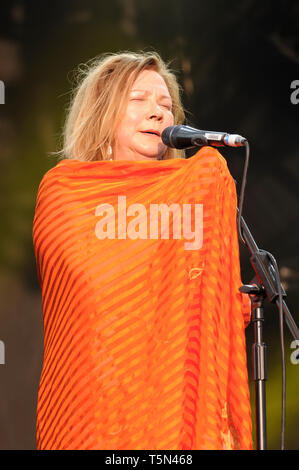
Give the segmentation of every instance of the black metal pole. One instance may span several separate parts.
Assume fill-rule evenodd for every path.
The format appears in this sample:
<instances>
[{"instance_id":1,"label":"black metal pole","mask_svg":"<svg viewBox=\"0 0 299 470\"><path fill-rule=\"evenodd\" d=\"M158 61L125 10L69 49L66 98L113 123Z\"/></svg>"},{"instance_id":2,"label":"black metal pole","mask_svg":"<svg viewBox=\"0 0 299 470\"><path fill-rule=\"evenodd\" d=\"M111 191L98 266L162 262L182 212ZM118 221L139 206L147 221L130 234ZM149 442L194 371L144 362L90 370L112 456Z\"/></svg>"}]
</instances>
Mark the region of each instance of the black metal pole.
<instances>
[{"instance_id":1,"label":"black metal pole","mask_svg":"<svg viewBox=\"0 0 299 470\"><path fill-rule=\"evenodd\" d=\"M266 345L263 340L263 330L264 314L263 303L266 296L265 292L262 286L259 286L256 276L251 282L251 285L245 285L240 288L240 291L249 294L250 296L252 307L252 313L251 320L254 326L254 342L252 346L252 372L255 385L255 415L256 437L256 450L266 450L267 446L266 408L266 393L265 389L267 377L266 354Z\"/></svg>"},{"instance_id":2,"label":"black metal pole","mask_svg":"<svg viewBox=\"0 0 299 470\"><path fill-rule=\"evenodd\" d=\"M267 378L266 369L266 346L263 340L263 330L264 312L262 306L255 306L254 309L252 321L254 322L254 343L252 349L253 377L255 384L255 401L256 423L256 446L257 450L266 450L267 446L266 417L266 398L265 387ZM263 300L259 300L259 304L261 304Z\"/></svg>"}]
</instances>

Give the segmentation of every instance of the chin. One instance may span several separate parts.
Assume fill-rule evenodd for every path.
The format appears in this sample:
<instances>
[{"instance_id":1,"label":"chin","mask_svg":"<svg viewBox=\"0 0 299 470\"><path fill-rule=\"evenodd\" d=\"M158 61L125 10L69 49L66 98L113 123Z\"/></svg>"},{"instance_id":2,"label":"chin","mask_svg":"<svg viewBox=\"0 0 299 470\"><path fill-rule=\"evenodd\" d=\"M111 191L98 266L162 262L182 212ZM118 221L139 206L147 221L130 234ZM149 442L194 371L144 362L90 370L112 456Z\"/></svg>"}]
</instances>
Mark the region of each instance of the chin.
<instances>
[{"instance_id":1,"label":"chin","mask_svg":"<svg viewBox=\"0 0 299 470\"><path fill-rule=\"evenodd\" d=\"M162 157L160 157L156 155L139 155L138 158L138 160L158 160Z\"/></svg>"},{"instance_id":2,"label":"chin","mask_svg":"<svg viewBox=\"0 0 299 470\"><path fill-rule=\"evenodd\" d=\"M142 149L135 149L138 151L135 153L139 154L142 159L156 160L160 160L164 158L165 152L161 153L160 149L155 149L155 151L149 152L150 151L145 151Z\"/></svg>"},{"instance_id":3,"label":"chin","mask_svg":"<svg viewBox=\"0 0 299 470\"><path fill-rule=\"evenodd\" d=\"M144 159L153 160L157 159L156 160L160 158L160 156L158 152L154 152L144 151L141 149L136 150L136 157L139 159Z\"/></svg>"}]
</instances>

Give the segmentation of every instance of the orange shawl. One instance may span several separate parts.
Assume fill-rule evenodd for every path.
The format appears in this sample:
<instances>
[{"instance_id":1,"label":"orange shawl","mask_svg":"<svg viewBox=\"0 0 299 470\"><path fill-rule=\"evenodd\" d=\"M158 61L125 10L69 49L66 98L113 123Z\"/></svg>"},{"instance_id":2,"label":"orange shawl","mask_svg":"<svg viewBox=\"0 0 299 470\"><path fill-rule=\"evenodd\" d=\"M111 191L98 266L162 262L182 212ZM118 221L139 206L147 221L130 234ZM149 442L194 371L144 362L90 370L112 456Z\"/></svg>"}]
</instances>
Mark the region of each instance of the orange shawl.
<instances>
[{"instance_id":1,"label":"orange shawl","mask_svg":"<svg viewBox=\"0 0 299 470\"><path fill-rule=\"evenodd\" d=\"M45 174L39 187L33 224L33 241L42 296L44 328L44 355L38 395L37 418L37 448L42 449L183 450L190 449L252 449L251 413L249 395L244 330L250 318L249 299L237 291L241 285L239 251L236 223L237 191L224 158L214 148L204 147L193 158L158 161L91 161L62 160ZM160 221L158 238L152 210L158 204L180 206L182 217L170 216L168 226ZM188 229L188 211L183 215L183 204L190 208L192 224ZM193 246L189 231L199 235ZM178 236L179 221L182 235Z\"/></svg>"}]
</instances>

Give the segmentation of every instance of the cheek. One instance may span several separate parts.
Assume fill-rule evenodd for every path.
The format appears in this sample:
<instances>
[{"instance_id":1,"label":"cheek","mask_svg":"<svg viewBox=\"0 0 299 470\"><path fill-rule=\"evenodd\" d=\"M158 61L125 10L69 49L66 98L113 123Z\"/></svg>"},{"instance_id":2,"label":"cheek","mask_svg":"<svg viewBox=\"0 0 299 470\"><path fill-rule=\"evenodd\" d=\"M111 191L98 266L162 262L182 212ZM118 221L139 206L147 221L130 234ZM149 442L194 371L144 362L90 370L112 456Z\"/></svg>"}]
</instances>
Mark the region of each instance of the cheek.
<instances>
[{"instance_id":1,"label":"cheek","mask_svg":"<svg viewBox=\"0 0 299 470\"><path fill-rule=\"evenodd\" d=\"M144 111L138 107L132 106L132 107L128 109L127 116L127 125L129 125L131 129L135 129L136 128L140 125L144 118Z\"/></svg>"},{"instance_id":2,"label":"cheek","mask_svg":"<svg viewBox=\"0 0 299 470\"><path fill-rule=\"evenodd\" d=\"M172 126L174 123L174 117L172 113L170 113L167 120L168 124L168 126Z\"/></svg>"},{"instance_id":3,"label":"cheek","mask_svg":"<svg viewBox=\"0 0 299 470\"><path fill-rule=\"evenodd\" d=\"M135 119L133 118L135 117L130 114L130 116L127 112L126 114L121 121L116 131L116 142L117 142L122 145L127 143L130 139L133 133Z\"/></svg>"},{"instance_id":4,"label":"cheek","mask_svg":"<svg viewBox=\"0 0 299 470\"><path fill-rule=\"evenodd\" d=\"M124 137L129 138L127 137L132 136L140 124L142 120L141 112L137 109L128 109L126 114L125 116L121 122L119 128L119 134L118 132L119 137Z\"/></svg>"}]
</instances>

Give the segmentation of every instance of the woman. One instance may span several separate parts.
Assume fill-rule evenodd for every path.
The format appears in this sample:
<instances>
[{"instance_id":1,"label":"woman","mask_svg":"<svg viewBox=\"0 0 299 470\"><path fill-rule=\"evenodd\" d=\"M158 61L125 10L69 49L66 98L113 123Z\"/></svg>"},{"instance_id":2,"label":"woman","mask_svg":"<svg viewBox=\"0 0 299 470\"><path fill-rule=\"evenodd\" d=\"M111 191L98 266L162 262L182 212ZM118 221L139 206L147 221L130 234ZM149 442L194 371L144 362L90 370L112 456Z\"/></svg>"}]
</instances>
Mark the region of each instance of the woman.
<instances>
[{"instance_id":1,"label":"woman","mask_svg":"<svg viewBox=\"0 0 299 470\"><path fill-rule=\"evenodd\" d=\"M177 81L157 53L122 53L106 56L92 64L74 94L64 132L63 159L45 175L40 184L33 226L33 237L38 276L42 291L44 327L44 357L38 397L37 422L37 448L45 449L252 449L252 440L244 329L249 320L248 305L238 290L241 284L236 218L236 195L234 183L223 157L214 149L205 147L188 161L161 142L161 133L166 127L183 122L184 118Z\"/></svg>"}]
</instances>

